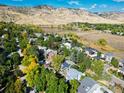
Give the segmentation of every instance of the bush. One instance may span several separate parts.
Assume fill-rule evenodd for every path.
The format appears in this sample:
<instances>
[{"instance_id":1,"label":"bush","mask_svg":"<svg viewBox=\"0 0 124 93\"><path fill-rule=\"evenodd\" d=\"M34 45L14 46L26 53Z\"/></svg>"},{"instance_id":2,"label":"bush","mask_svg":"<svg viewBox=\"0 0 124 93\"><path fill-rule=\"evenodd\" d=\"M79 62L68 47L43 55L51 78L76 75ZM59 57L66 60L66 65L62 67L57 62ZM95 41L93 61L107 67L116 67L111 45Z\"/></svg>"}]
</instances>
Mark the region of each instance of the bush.
<instances>
[{"instance_id":1,"label":"bush","mask_svg":"<svg viewBox=\"0 0 124 93\"><path fill-rule=\"evenodd\" d=\"M98 44L103 46L107 45L107 41L104 39L99 39L97 43Z\"/></svg>"},{"instance_id":2,"label":"bush","mask_svg":"<svg viewBox=\"0 0 124 93\"><path fill-rule=\"evenodd\" d=\"M118 60L115 58L113 58L111 64L115 67L117 68L119 64Z\"/></svg>"}]
</instances>

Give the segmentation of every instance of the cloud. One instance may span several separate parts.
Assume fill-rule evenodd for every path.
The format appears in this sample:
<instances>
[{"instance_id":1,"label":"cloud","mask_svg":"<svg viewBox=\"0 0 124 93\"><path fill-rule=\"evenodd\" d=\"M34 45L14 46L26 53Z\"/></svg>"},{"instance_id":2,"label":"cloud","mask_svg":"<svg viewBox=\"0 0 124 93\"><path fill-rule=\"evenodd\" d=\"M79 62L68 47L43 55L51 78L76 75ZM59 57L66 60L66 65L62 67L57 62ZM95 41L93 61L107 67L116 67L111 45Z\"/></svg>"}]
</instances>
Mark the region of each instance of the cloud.
<instances>
[{"instance_id":1,"label":"cloud","mask_svg":"<svg viewBox=\"0 0 124 93\"><path fill-rule=\"evenodd\" d=\"M124 0L114 0L112 1L119 2L124 2Z\"/></svg>"},{"instance_id":2,"label":"cloud","mask_svg":"<svg viewBox=\"0 0 124 93\"><path fill-rule=\"evenodd\" d=\"M106 4L102 4L98 6L101 8L106 8L108 6Z\"/></svg>"},{"instance_id":3,"label":"cloud","mask_svg":"<svg viewBox=\"0 0 124 93\"><path fill-rule=\"evenodd\" d=\"M82 7L78 9L84 10L87 10L87 8Z\"/></svg>"},{"instance_id":4,"label":"cloud","mask_svg":"<svg viewBox=\"0 0 124 93\"><path fill-rule=\"evenodd\" d=\"M123 11L124 11L124 8L120 9Z\"/></svg>"},{"instance_id":5,"label":"cloud","mask_svg":"<svg viewBox=\"0 0 124 93\"><path fill-rule=\"evenodd\" d=\"M69 1L68 4L71 5L79 5L79 3L80 2L76 1L72 0L74 1Z\"/></svg>"},{"instance_id":6,"label":"cloud","mask_svg":"<svg viewBox=\"0 0 124 93\"><path fill-rule=\"evenodd\" d=\"M93 4L90 8L91 9L93 9L97 7L97 4Z\"/></svg>"}]
</instances>

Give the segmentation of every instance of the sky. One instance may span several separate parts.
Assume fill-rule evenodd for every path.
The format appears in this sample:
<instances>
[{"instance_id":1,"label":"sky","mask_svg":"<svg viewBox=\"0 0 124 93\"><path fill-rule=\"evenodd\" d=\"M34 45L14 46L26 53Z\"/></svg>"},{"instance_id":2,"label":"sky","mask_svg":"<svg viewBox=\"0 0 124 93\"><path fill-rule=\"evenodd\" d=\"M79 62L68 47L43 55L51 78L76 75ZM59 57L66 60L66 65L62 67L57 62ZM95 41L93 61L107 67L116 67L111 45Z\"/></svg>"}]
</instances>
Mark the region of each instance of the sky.
<instances>
[{"instance_id":1,"label":"sky","mask_svg":"<svg viewBox=\"0 0 124 93\"><path fill-rule=\"evenodd\" d=\"M14 6L20 6L18 7L22 6L29 7L40 5L49 5L54 7L58 7L73 8L78 8L87 10L93 12L100 12L115 11L119 11L124 12L124 0L0 0L0 4L4 4Z\"/></svg>"}]
</instances>

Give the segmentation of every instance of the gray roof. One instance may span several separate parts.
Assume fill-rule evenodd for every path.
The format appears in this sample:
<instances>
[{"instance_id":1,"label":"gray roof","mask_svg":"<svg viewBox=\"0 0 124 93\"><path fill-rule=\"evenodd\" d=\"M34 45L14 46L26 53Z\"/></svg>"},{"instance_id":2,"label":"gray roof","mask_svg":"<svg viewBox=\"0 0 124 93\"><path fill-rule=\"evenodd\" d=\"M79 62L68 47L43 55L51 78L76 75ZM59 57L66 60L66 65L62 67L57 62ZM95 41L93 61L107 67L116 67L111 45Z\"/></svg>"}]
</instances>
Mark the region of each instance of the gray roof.
<instances>
[{"instance_id":1,"label":"gray roof","mask_svg":"<svg viewBox=\"0 0 124 93\"><path fill-rule=\"evenodd\" d=\"M124 59L121 59L120 62L124 64Z\"/></svg>"},{"instance_id":2,"label":"gray roof","mask_svg":"<svg viewBox=\"0 0 124 93\"><path fill-rule=\"evenodd\" d=\"M124 72L124 67L120 69L120 70Z\"/></svg>"},{"instance_id":3,"label":"gray roof","mask_svg":"<svg viewBox=\"0 0 124 93\"><path fill-rule=\"evenodd\" d=\"M113 53L105 53L105 56L113 57L114 56Z\"/></svg>"},{"instance_id":4,"label":"gray roof","mask_svg":"<svg viewBox=\"0 0 124 93\"><path fill-rule=\"evenodd\" d=\"M78 79L76 80L80 79L83 74L83 73L75 69L71 68L67 71L66 75L66 79L69 80Z\"/></svg>"},{"instance_id":5,"label":"gray roof","mask_svg":"<svg viewBox=\"0 0 124 93\"><path fill-rule=\"evenodd\" d=\"M99 51L95 49L90 47L86 47L85 50L86 51L92 52L93 51L99 52Z\"/></svg>"},{"instance_id":6,"label":"gray roof","mask_svg":"<svg viewBox=\"0 0 124 93\"><path fill-rule=\"evenodd\" d=\"M93 86L97 84L97 82L92 79L88 77L84 78L80 83L81 83L79 87L78 88L78 93L88 93L88 92Z\"/></svg>"}]
</instances>

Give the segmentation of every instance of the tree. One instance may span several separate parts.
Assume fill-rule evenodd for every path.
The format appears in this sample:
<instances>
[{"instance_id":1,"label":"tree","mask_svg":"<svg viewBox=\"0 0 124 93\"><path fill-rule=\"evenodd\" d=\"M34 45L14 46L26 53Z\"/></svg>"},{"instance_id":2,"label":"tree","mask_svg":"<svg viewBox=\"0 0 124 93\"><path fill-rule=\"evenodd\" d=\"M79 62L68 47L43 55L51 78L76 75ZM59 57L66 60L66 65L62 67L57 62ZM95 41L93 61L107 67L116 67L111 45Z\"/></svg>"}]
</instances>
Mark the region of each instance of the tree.
<instances>
[{"instance_id":1,"label":"tree","mask_svg":"<svg viewBox=\"0 0 124 93\"><path fill-rule=\"evenodd\" d=\"M96 60L92 62L91 68L98 76L102 74L104 67L104 63L102 61Z\"/></svg>"},{"instance_id":2,"label":"tree","mask_svg":"<svg viewBox=\"0 0 124 93\"><path fill-rule=\"evenodd\" d=\"M71 88L70 89L70 93L77 93L78 85L79 87L79 82L76 80L71 80L70 82Z\"/></svg>"},{"instance_id":3,"label":"tree","mask_svg":"<svg viewBox=\"0 0 124 93\"><path fill-rule=\"evenodd\" d=\"M38 55L38 50L36 46L29 46L27 49L27 55L31 55L36 56L38 57L39 53Z\"/></svg>"},{"instance_id":4,"label":"tree","mask_svg":"<svg viewBox=\"0 0 124 93\"><path fill-rule=\"evenodd\" d=\"M15 88L15 93L24 93L24 87L20 79L17 79L14 84Z\"/></svg>"},{"instance_id":5,"label":"tree","mask_svg":"<svg viewBox=\"0 0 124 93\"><path fill-rule=\"evenodd\" d=\"M4 76L6 69L6 67L1 65L0 66L0 76Z\"/></svg>"},{"instance_id":6,"label":"tree","mask_svg":"<svg viewBox=\"0 0 124 93\"><path fill-rule=\"evenodd\" d=\"M68 86L65 82L65 78L64 80L63 78L59 80L58 91L58 93L68 93Z\"/></svg>"},{"instance_id":7,"label":"tree","mask_svg":"<svg viewBox=\"0 0 124 93\"><path fill-rule=\"evenodd\" d=\"M24 56L24 57L21 63L23 64L21 65L28 66L32 63L30 62L35 62L33 61L37 62L37 57L35 56L29 55L31 56Z\"/></svg>"},{"instance_id":8,"label":"tree","mask_svg":"<svg viewBox=\"0 0 124 93\"><path fill-rule=\"evenodd\" d=\"M26 39L22 39L18 42L21 42L19 44L21 48L22 49L26 48L28 43L28 40Z\"/></svg>"},{"instance_id":9,"label":"tree","mask_svg":"<svg viewBox=\"0 0 124 93\"><path fill-rule=\"evenodd\" d=\"M47 84L48 88L46 89L46 93L58 93L58 79L55 75L54 73L49 73L47 76Z\"/></svg>"},{"instance_id":10,"label":"tree","mask_svg":"<svg viewBox=\"0 0 124 93\"><path fill-rule=\"evenodd\" d=\"M7 87L5 91L5 93L16 93L15 88L14 81L10 81L12 82L9 82Z\"/></svg>"},{"instance_id":11,"label":"tree","mask_svg":"<svg viewBox=\"0 0 124 93\"><path fill-rule=\"evenodd\" d=\"M6 52L9 53L16 51L16 43L17 42L13 41L9 40L11 41L5 41L4 43L4 47Z\"/></svg>"},{"instance_id":12,"label":"tree","mask_svg":"<svg viewBox=\"0 0 124 93\"><path fill-rule=\"evenodd\" d=\"M59 71L61 67L61 63L63 62L65 57L62 55L55 55L54 57L53 55L52 63L53 64L51 64L56 71Z\"/></svg>"},{"instance_id":13,"label":"tree","mask_svg":"<svg viewBox=\"0 0 124 93\"><path fill-rule=\"evenodd\" d=\"M4 53L0 53L0 64L6 63L5 62L6 58Z\"/></svg>"},{"instance_id":14,"label":"tree","mask_svg":"<svg viewBox=\"0 0 124 93\"><path fill-rule=\"evenodd\" d=\"M20 55L18 53L14 53L11 58L14 63L12 64L19 65L20 63Z\"/></svg>"},{"instance_id":15,"label":"tree","mask_svg":"<svg viewBox=\"0 0 124 93\"><path fill-rule=\"evenodd\" d=\"M116 58L112 58L111 64L115 67L117 68L119 64L118 60Z\"/></svg>"},{"instance_id":16,"label":"tree","mask_svg":"<svg viewBox=\"0 0 124 93\"><path fill-rule=\"evenodd\" d=\"M104 46L108 44L106 40L104 39L99 39L97 43L100 45Z\"/></svg>"}]
</instances>

